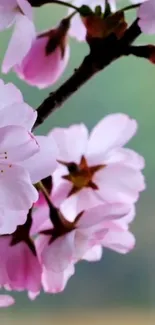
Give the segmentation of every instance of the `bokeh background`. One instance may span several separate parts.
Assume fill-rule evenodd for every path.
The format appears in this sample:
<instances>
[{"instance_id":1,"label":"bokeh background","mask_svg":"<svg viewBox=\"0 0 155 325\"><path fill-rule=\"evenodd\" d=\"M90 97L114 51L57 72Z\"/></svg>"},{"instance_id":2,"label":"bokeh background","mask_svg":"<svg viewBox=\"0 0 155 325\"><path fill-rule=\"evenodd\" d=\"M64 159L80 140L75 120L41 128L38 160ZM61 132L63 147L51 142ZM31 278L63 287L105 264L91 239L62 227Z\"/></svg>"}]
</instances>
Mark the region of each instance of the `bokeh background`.
<instances>
[{"instance_id":1,"label":"bokeh background","mask_svg":"<svg viewBox=\"0 0 155 325\"><path fill-rule=\"evenodd\" d=\"M136 325L155 324L155 220L155 181L154 177L155 165L155 66L145 60L129 57L120 59L90 81L65 103L63 107L52 115L37 132L45 133L55 126L68 126L73 123L85 122L90 129L105 115L114 112L124 112L138 120L139 130L135 138L131 141L130 146L146 157L145 173L147 184L147 191L143 193L137 206L137 216L132 228L137 240L136 248L132 253L124 256L105 250L103 258L101 262L89 264L85 262L79 263L76 269L76 274L69 282L64 292L56 295L49 295L41 294L33 303L28 300L26 294L16 294L16 306L0 311L0 322L5 325L18 324L25 325L29 323L35 325L62 324L94 324L127 325L132 323ZM14 73L0 76L6 81L12 81L20 88L24 95L25 100L35 108L40 104L50 91L55 89L70 76L74 69L79 66L84 56L88 51L88 46L70 39L71 51L71 58L67 70L57 85L49 89L40 91L36 88L30 87L18 79ZM58 20L66 14L66 10L55 5L49 5L35 11L35 22L39 31L57 24ZM12 31L7 31L0 34L0 61L3 57ZM139 44L154 42L153 38L143 36L138 39ZM127 18L132 19L132 13Z\"/></svg>"}]
</instances>

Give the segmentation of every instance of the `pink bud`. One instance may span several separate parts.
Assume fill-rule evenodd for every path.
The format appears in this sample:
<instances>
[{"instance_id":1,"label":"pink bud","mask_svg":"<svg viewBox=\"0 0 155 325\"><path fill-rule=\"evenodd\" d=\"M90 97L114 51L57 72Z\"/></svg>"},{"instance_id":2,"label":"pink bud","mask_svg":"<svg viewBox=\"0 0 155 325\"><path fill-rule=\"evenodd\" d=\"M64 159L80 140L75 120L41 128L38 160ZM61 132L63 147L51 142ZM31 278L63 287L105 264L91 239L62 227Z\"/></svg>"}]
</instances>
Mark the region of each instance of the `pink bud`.
<instances>
[{"instance_id":1,"label":"pink bud","mask_svg":"<svg viewBox=\"0 0 155 325\"><path fill-rule=\"evenodd\" d=\"M67 43L67 32L68 28L64 28L63 21L58 28L49 31L42 34L38 35L32 44L31 48L21 63L15 66L14 69L20 78L24 80L29 84L37 87L41 89L48 87L56 82L62 74L68 62L69 56L69 47Z\"/></svg>"}]
</instances>

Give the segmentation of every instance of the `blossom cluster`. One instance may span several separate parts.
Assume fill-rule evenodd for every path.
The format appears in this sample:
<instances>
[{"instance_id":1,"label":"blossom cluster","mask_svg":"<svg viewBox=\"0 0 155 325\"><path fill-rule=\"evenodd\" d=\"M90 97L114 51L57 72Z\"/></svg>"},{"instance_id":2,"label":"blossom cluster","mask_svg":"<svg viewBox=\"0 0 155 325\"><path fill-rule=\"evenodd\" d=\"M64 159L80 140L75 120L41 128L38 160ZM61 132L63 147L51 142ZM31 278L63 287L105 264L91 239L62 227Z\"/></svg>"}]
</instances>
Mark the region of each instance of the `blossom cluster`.
<instances>
[{"instance_id":1,"label":"blossom cluster","mask_svg":"<svg viewBox=\"0 0 155 325\"><path fill-rule=\"evenodd\" d=\"M75 10L70 8L68 11L68 16L61 21L59 25L53 28L37 34L35 26L33 22L33 10L32 6L36 6L37 1L29 0L0 0L0 30L3 30L13 25L14 25L14 30L5 55L2 65L2 72L7 73L11 68L17 73L18 77L24 80L29 84L33 86L36 86L41 89L54 84L62 74L67 65L70 54L70 50L68 40L68 36L74 37L79 41L85 41L87 33L95 33L95 35L103 34L107 35L107 30L111 23L105 23L106 19L102 19L102 24L92 18L92 16L82 11L83 6L93 10L100 7L100 9L104 14L106 6L109 2L111 14L117 12L117 0L75 0L71 1L72 5L79 9L76 13ZM144 33L149 34L155 34L155 4L154 0L130 0L130 3L137 4L136 12L139 26ZM113 31L118 28L118 21ZM45 3L52 2L47 0Z\"/></svg>"},{"instance_id":2,"label":"blossom cluster","mask_svg":"<svg viewBox=\"0 0 155 325\"><path fill-rule=\"evenodd\" d=\"M102 253L102 248L106 247L123 254L128 252L135 246L135 239L129 230L129 226L135 215L135 203L138 199L139 193L145 189L145 183L143 174L144 160L140 155L124 146L133 136L137 129L137 123L126 115L120 113L107 116L97 124L89 135L86 126L82 124L70 126L69 128L55 128L46 136L34 136L32 130L37 114L29 105L25 103L20 91L11 83L5 84L1 80L0 85L0 185L0 264L0 286L8 290L27 290L30 298L34 299L40 292L42 287L46 292L55 293L63 290L68 280L74 273L77 262L83 259L89 261L100 260ZM4 295L1 299L1 306L12 303L10 296Z\"/></svg>"},{"instance_id":3,"label":"blossom cluster","mask_svg":"<svg viewBox=\"0 0 155 325\"><path fill-rule=\"evenodd\" d=\"M104 247L122 254L130 252L135 246L135 237L130 231L130 223L134 220L136 213L135 205L139 198L140 193L145 190L145 180L142 171L145 165L144 158L136 152L125 147L130 140L137 132L137 122L125 114L120 113L107 115L97 124L89 134L87 127L83 124L73 125L67 128L54 128L45 136L37 136L32 133L37 119L37 110L33 110L24 100L20 90L10 83L6 84L0 79L0 287L8 291L27 291L30 299L35 299L42 290L49 293L57 293L63 291L70 277L74 274L77 263L82 260L90 262L101 260ZM58 26L37 35L33 19L33 9L38 1L28 0L0 0L0 31L14 25L14 30L2 64L2 72L6 73L12 68L18 76L32 86L36 86L41 89L54 84L62 74L68 62L70 53L68 37L74 37L79 41L87 41L91 49L92 39L104 39L112 35L119 39L123 36L127 28L125 17L125 11L131 9L136 10L136 23L141 32L149 34L155 34L155 0L131 0L128 5L122 9L117 10L117 0L77 0L63 3L70 7L65 17ZM0 308L14 303L12 296L5 294L0 296ZM43 4L53 1L46 0Z\"/></svg>"}]
</instances>

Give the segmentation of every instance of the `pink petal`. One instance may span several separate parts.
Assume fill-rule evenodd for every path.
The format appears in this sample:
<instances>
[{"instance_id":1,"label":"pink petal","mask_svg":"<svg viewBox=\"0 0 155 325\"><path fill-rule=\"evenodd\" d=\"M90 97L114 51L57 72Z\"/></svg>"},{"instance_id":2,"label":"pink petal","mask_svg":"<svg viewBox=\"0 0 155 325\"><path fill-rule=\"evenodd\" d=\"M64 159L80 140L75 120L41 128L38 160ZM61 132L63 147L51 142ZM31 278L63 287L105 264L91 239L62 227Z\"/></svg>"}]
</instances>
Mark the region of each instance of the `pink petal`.
<instances>
[{"instance_id":1,"label":"pink petal","mask_svg":"<svg viewBox=\"0 0 155 325\"><path fill-rule=\"evenodd\" d=\"M149 0L140 5L140 6L138 9L138 13L137 15L139 19L138 23L140 28L141 28L142 32L146 34L154 34L155 32L155 5L154 1L150 0Z\"/></svg>"},{"instance_id":2,"label":"pink petal","mask_svg":"<svg viewBox=\"0 0 155 325\"><path fill-rule=\"evenodd\" d=\"M134 219L136 214L135 207L136 206L132 205L128 214L127 214L123 217L120 219L114 221L114 222L116 225L116 226L120 227L120 229L124 230L128 230L129 226L129 225Z\"/></svg>"},{"instance_id":3,"label":"pink petal","mask_svg":"<svg viewBox=\"0 0 155 325\"><path fill-rule=\"evenodd\" d=\"M67 269L66 269L62 272L57 273L52 271L53 270L48 270L45 268L43 268L42 281L43 288L45 292L51 293L55 293L62 292L64 289L69 279L74 273L74 267L73 265L69 265Z\"/></svg>"},{"instance_id":4,"label":"pink petal","mask_svg":"<svg viewBox=\"0 0 155 325\"><path fill-rule=\"evenodd\" d=\"M17 64L20 64L22 60L25 56L31 47L32 42L35 37L35 31L33 23L31 20L22 14L18 14L17 16L16 14L16 22L14 31L3 61L2 68L2 72L4 73L8 73L8 72L11 68Z\"/></svg>"},{"instance_id":5,"label":"pink petal","mask_svg":"<svg viewBox=\"0 0 155 325\"><path fill-rule=\"evenodd\" d=\"M120 204L104 204L97 206L84 212L77 223L78 228L82 229L91 227L101 223L105 221L115 221L118 219L123 218L123 220L128 213L129 213L130 209L130 205ZM102 227L100 226L99 226L100 228Z\"/></svg>"},{"instance_id":6,"label":"pink petal","mask_svg":"<svg viewBox=\"0 0 155 325\"><path fill-rule=\"evenodd\" d=\"M57 156L57 148L56 144L52 138L51 137L49 138L45 136L37 136L36 139L39 145L39 149L38 153L23 162L22 164L29 172L31 177L32 183L36 183L40 181L41 179L46 178L46 177L51 175L55 169L57 164L56 160Z\"/></svg>"},{"instance_id":7,"label":"pink petal","mask_svg":"<svg viewBox=\"0 0 155 325\"><path fill-rule=\"evenodd\" d=\"M54 172L52 176L53 180L53 184L52 195L52 202L56 205L54 206L59 207L61 203L65 200L69 193L72 187L72 186L71 182L66 181L61 178L60 173L61 173L61 169L59 168L57 168L55 172ZM62 174L65 175L64 171ZM59 177L60 176L60 179ZM71 218L72 220L72 217Z\"/></svg>"},{"instance_id":8,"label":"pink petal","mask_svg":"<svg viewBox=\"0 0 155 325\"><path fill-rule=\"evenodd\" d=\"M4 109L0 109L0 125L1 127L9 125L19 125L24 127L28 130L31 131L32 128L36 120L37 116L37 112L32 109L28 104L24 103L16 103L5 107Z\"/></svg>"},{"instance_id":9,"label":"pink petal","mask_svg":"<svg viewBox=\"0 0 155 325\"><path fill-rule=\"evenodd\" d=\"M42 253L42 261L46 269L51 270L54 272L58 273L64 271L70 264L73 260L74 254L74 245L75 231L73 231L63 236L59 237L46 247L46 248Z\"/></svg>"},{"instance_id":10,"label":"pink petal","mask_svg":"<svg viewBox=\"0 0 155 325\"><path fill-rule=\"evenodd\" d=\"M21 126L7 126L0 128L0 163L8 163L18 162L26 159L36 154L39 150L39 146L37 143L35 138Z\"/></svg>"},{"instance_id":11,"label":"pink petal","mask_svg":"<svg viewBox=\"0 0 155 325\"><path fill-rule=\"evenodd\" d=\"M127 115L123 114L112 114L107 116L97 124L91 132L89 141L87 154L88 158L88 161L92 161L90 162L93 163L95 162L98 156L103 162L103 156L107 151L112 149L116 147L121 147L129 141L133 136L136 132L137 128L137 124L135 120L130 119Z\"/></svg>"},{"instance_id":12,"label":"pink petal","mask_svg":"<svg viewBox=\"0 0 155 325\"><path fill-rule=\"evenodd\" d=\"M102 247L98 245L94 246L86 252L86 253L83 257L83 259L89 262L93 262L98 261L102 258Z\"/></svg>"},{"instance_id":13,"label":"pink petal","mask_svg":"<svg viewBox=\"0 0 155 325\"><path fill-rule=\"evenodd\" d=\"M40 291L41 283L41 267L39 262L37 256L34 255L26 243L22 242L19 243L15 245L14 245L9 248L9 253L7 261L7 271L9 280L8 284L9 284L12 290L21 290L25 289L29 291L34 293L38 293Z\"/></svg>"},{"instance_id":14,"label":"pink petal","mask_svg":"<svg viewBox=\"0 0 155 325\"><path fill-rule=\"evenodd\" d=\"M17 5L17 0L6 0L8 1L4 0L0 0L0 6L1 6L8 9L9 7L10 10L15 8Z\"/></svg>"},{"instance_id":15,"label":"pink petal","mask_svg":"<svg viewBox=\"0 0 155 325\"><path fill-rule=\"evenodd\" d=\"M75 238L74 245L75 246L73 258L74 262L81 260L85 255L90 248L91 246L89 235L87 232L79 230L77 230L75 234Z\"/></svg>"},{"instance_id":16,"label":"pink petal","mask_svg":"<svg viewBox=\"0 0 155 325\"><path fill-rule=\"evenodd\" d=\"M27 0L17 0L17 2L20 8L25 15L31 20L33 19L32 7L31 6Z\"/></svg>"},{"instance_id":17,"label":"pink petal","mask_svg":"<svg viewBox=\"0 0 155 325\"><path fill-rule=\"evenodd\" d=\"M31 235L34 235L40 232L45 230L50 229L53 227L51 220L50 222L49 213L49 208L47 204L43 205L45 206L40 207L37 209L33 211L33 216L32 214L33 220L33 222L31 228Z\"/></svg>"},{"instance_id":18,"label":"pink petal","mask_svg":"<svg viewBox=\"0 0 155 325\"><path fill-rule=\"evenodd\" d=\"M144 177L141 172L137 171L129 166L116 164L114 165L110 165L95 174L93 181L96 183L99 188L98 194L104 201L109 202L116 202L116 201L130 204L136 202L138 198L139 192L144 190L145 186Z\"/></svg>"},{"instance_id":19,"label":"pink petal","mask_svg":"<svg viewBox=\"0 0 155 325\"><path fill-rule=\"evenodd\" d=\"M70 50L69 45L65 46L64 55L62 56L61 46L57 46L54 51L47 55L45 50L50 37L45 36L45 37L41 36L36 38L32 44L30 50L25 57L23 56L23 62L16 62L19 64L14 68L19 77L27 82L28 84L36 86L41 89L48 87L56 82L62 74L68 62L69 58Z\"/></svg>"},{"instance_id":20,"label":"pink petal","mask_svg":"<svg viewBox=\"0 0 155 325\"><path fill-rule=\"evenodd\" d=\"M134 248L135 244L135 239L132 233L128 232L129 231L119 232L109 231L105 236L103 240L102 239L102 244L103 246L115 251L122 254L126 254L127 253Z\"/></svg>"},{"instance_id":21,"label":"pink petal","mask_svg":"<svg viewBox=\"0 0 155 325\"><path fill-rule=\"evenodd\" d=\"M145 166L145 162L144 158L134 151L130 149L126 148L117 148L111 150L107 153L105 158L104 160L104 164L107 165L118 163L124 164L135 169L139 170L144 168Z\"/></svg>"},{"instance_id":22,"label":"pink petal","mask_svg":"<svg viewBox=\"0 0 155 325\"><path fill-rule=\"evenodd\" d=\"M13 233L16 229L18 225L21 225L25 223L27 218L28 211L17 211L2 209L1 207L0 212L0 235L9 234Z\"/></svg>"},{"instance_id":23,"label":"pink petal","mask_svg":"<svg viewBox=\"0 0 155 325\"><path fill-rule=\"evenodd\" d=\"M6 205L7 209L17 210L27 210L32 207L32 204L37 201L38 197L38 193L37 191L31 183L30 178L28 173L23 167L16 165L11 165L11 167L9 167L9 165L0 164L0 206L5 207Z\"/></svg>"},{"instance_id":24,"label":"pink petal","mask_svg":"<svg viewBox=\"0 0 155 325\"><path fill-rule=\"evenodd\" d=\"M10 83L4 84L4 83L0 78L0 109L1 111L4 107L15 104L16 103L22 103L23 101L23 97L21 92L20 91L14 84Z\"/></svg>"},{"instance_id":25,"label":"pink petal","mask_svg":"<svg viewBox=\"0 0 155 325\"><path fill-rule=\"evenodd\" d=\"M28 295L29 299L33 301L34 300L35 300L40 293L40 291L36 292L34 292L28 291Z\"/></svg>"},{"instance_id":26,"label":"pink petal","mask_svg":"<svg viewBox=\"0 0 155 325\"><path fill-rule=\"evenodd\" d=\"M85 188L80 191L70 196L61 203L60 208L61 211L64 215L67 220L72 222L73 221L74 221L77 215L81 212L90 208L100 205L102 202L102 200L96 196L95 191L90 188Z\"/></svg>"},{"instance_id":27,"label":"pink petal","mask_svg":"<svg viewBox=\"0 0 155 325\"><path fill-rule=\"evenodd\" d=\"M10 10L10 8L1 7L1 4L0 6L0 31L4 30L4 29L8 28L15 22L16 12L12 10Z\"/></svg>"},{"instance_id":28,"label":"pink petal","mask_svg":"<svg viewBox=\"0 0 155 325\"><path fill-rule=\"evenodd\" d=\"M0 307L3 307L1 308L6 307L13 305L15 302L14 298L9 295L2 295L1 293L0 298Z\"/></svg>"},{"instance_id":29,"label":"pink petal","mask_svg":"<svg viewBox=\"0 0 155 325\"><path fill-rule=\"evenodd\" d=\"M50 135L52 135L57 144L59 152L58 155L58 159L67 162L72 162L79 163L82 155L84 154L87 147L88 135L88 131L84 124L81 124L77 125L73 125L68 128L56 128L51 131ZM75 146L75 142L76 140L76 144Z\"/></svg>"}]
</instances>

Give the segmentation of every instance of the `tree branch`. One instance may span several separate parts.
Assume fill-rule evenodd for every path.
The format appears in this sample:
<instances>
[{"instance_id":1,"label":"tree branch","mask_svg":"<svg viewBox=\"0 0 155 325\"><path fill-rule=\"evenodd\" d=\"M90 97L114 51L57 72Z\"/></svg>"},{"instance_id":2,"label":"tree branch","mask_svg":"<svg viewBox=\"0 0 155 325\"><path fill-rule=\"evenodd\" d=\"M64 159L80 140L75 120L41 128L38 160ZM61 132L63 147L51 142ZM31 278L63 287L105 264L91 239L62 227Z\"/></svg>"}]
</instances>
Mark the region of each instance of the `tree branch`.
<instances>
[{"instance_id":1,"label":"tree branch","mask_svg":"<svg viewBox=\"0 0 155 325\"><path fill-rule=\"evenodd\" d=\"M53 3L55 2L52 0L28 0L28 1L32 7L39 7L46 4Z\"/></svg>"},{"instance_id":2,"label":"tree branch","mask_svg":"<svg viewBox=\"0 0 155 325\"><path fill-rule=\"evenodd\" d=\"M77 90L97 73L104 69L114 61L122 56L126 54L128 48L141 33L141 31L138 25L138 20L136 20L128 29L119 41L114 34L103 40L101 39L94 39L90 45L90 52L85 58L79 68L75 70L74 74L57 90L49 95L38 108L38 117L34 127L35 128L43 123L46 118L54 111L61 106L62 106L65 101L74 94Z\"/></svg>"},{"instance_id":3,"label":"tree branch","mask_svg":"<svg viewBox=\"0 0 155 325\"><path fill-rule=\"evenodd\" d=\"M129 46L127 50L126 55L133 55L137 57L148 59L150 61L154 64L155 64L155 47L154 45L148 44L149 45L137 46Z\"/></svg>"}]
</instances>

